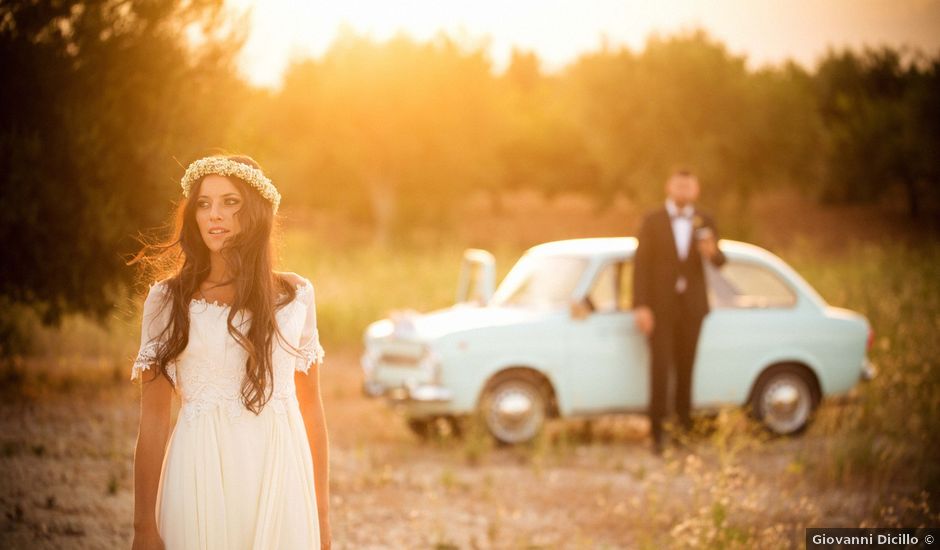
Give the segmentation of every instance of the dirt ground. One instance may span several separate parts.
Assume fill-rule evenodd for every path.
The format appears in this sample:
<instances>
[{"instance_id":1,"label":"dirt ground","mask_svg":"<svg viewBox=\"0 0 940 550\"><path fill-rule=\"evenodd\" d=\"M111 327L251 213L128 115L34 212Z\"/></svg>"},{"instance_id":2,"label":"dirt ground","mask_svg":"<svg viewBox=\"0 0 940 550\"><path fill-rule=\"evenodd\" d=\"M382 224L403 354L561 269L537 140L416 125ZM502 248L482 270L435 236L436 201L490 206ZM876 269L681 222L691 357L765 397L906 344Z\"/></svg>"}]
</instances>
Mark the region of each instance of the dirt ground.
<instances>
[{"instance_id":1,"label":"dirt ground","mask_svg":"<svg viewBox=\"0 0 940 550\"><path fill-rule=\"evenodd\" d=\"M360 394L361 374L355 349L332 354L321 373L331 444L331 516L334 548L611 548L725 546L802 547L805 526L858 526L869 518L880 497L857 489L815 487L804 474L805 464L821 443L812 430L802 438L774 440L736 450L734 437L710 436L656 458L650 453L645 419L640 416L607 416L588 424L581 420L554 420L537 443L521 448L497 448L473 434L464 439L444 438L421 442L410 433L397 412ZM111 373L77 381L6 384L0 408L0 548L130 548L132 538L133 455L138 419L138 390L126 377L123 367L114 366Z\"/></svg>"}]
</instances>

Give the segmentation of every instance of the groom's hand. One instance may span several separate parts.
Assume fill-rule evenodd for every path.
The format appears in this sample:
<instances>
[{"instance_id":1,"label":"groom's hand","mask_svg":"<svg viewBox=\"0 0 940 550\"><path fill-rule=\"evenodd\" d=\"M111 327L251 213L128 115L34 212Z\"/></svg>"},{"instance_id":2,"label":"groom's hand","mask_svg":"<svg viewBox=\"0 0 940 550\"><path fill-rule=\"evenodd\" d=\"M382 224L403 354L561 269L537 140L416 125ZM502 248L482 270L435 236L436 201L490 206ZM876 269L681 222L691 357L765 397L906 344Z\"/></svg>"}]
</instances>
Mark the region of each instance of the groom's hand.
<instances>
[{"instance_id":1,"label":"groom's hand","mask_svg":"<svg viewBox=\"0 0 940 550\"><path fill-rule=\"evenodd\" d=\"M635 324L638 330L646 336L648 337L651 335L654 328L655 321L653 311L647 306L641 306L634 309L635 320Z\"/></svg>"},{"instance_id":2,"label":"groom's hand","mask_svg":"<svg viewBox=\"0 0 940 550\"><path fill-rule=\"evenodd\" d=\"M713 234L709 231L701 236L698 240L699 253L705 258L710 261L717 255L718 251L716 242Z\"/></svg>"}]
</instances>

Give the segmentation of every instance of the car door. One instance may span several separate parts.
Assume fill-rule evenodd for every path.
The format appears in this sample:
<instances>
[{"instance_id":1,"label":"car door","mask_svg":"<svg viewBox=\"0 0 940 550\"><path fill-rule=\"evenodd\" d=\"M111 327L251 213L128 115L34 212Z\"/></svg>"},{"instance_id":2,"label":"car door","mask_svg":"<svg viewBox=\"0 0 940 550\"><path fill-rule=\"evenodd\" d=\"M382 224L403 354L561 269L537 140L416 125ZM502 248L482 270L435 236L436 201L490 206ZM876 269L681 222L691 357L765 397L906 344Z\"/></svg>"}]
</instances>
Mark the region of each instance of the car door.
<instances>
[{"instance_id":1,"label":"car door","mask_svg":"<svg viewBox=\"0 0 940 550\"><path fill-rule=\"evenodd\" d=\"M703 322L693 375L693 402L695 406L711 406L721 404L742 404L746 399L755 377L777 350L795 344L802 337L795 322L796 291L775 271L756 261L730 258L720 269L706 264L706 274L711 310Z\"/></svg>"},{"instance_id":2,"label":"car door","mask_svg":"<svg viewBox=\"0 0 940 550\"><path fill-rule=\"evenodd\" d=\"M568 349L566 362L570 373L567 379L570 386L572 414L644 409L646 405L648 392L648 350L645 340L635 327L631 309L633 263L628 260L609 261L599 269L587 295L589 312L583 317L573 316L567 320Z\"/></svg>"}]
</instances>

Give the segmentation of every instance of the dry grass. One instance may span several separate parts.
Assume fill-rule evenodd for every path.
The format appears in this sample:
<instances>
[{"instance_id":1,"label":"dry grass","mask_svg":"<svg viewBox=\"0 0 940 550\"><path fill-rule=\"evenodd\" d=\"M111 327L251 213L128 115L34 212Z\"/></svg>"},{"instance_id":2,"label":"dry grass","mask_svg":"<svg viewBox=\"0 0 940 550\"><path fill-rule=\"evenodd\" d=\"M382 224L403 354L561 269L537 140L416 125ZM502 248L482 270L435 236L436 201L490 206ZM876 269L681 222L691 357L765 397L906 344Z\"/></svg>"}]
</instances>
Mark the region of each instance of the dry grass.
<instances>
[{"instance_id":1,"label":"dry grass","mask_svg":"<svg viewBox=\"0 0 940 550\"><path fill-rule=\"evenodd\" d=\"M579 200L527 204L522 198L517 219L464 227L454 236L392 249L373 248L351 231L334 231L319 218L297 218L285 228L284 266L311 277L317 286L318 313L328 355L322 378L332 447L332 519L336 548L641 548L678 547L705 548L801 547L805 526L915 526L938 523L936 444L940 406L937 396L940 316L940 248L935 241L917 244L897 237L838 243L836 238L811 236L820 226L839 227L857 212L813 212L804 231L793 221L788 234L764 241L762 225L744 220L755 240L783 256L833 304L863 311L873 322L878 337L872 354L880 369L879 378L847 399L825 403L811 428L800 438L769 439L737 409L724 410L682 448L670 449L661 460L649 454L644 417L612 416L597 419L553 421L538 439L520 448L498 448L472 424L463 440L445 436L420 443L408 431L398 413L360 395L359 340L364 324L395 308L431 309L451 302L460 252L465 245L495 246L501 275L538 233L546 240L586 234L625 234L632 208L621 203L599 218ZM132 454L137 425L137 392L127 379L136 341L136 312L129 305L103 328L73 317L60 332L37 331L42 353L4 374L0 407L0 546L12 548L104 548L129 546L132 530ZM494 234L514 226L521 229L513 234Z\"/></svg>"},{"instance_id":2,"label":"dry grass","mask_svg":"<svg viewBox=\"0 0 940 550\"><path fill-rule=\"evenodd\" d=\"M805 460L828 447L828 436L815 426L802 438L769 440L737 410L724 411L683 448L670 448L661 460L649 454L644 417L604 417L589 424L578 420L554 421L534 443L517 448L498 448L478 435L419 442L408 432L397 413L356 393L362 378L353 352L333 353L322 374L332 449L332 519L337 548L424 547L451 548L616 548L703 547L708 548L799 547L805 526L901 523L935 517L921 496L851 484L820 486ZM0 534L5 548L78 548L127 547L132 535L132 455L137 416L136 389L105 371L67 387L52 380L25 379L16 395L6 395L0 410L3 525Z\"/></svg>"}]
</instances>

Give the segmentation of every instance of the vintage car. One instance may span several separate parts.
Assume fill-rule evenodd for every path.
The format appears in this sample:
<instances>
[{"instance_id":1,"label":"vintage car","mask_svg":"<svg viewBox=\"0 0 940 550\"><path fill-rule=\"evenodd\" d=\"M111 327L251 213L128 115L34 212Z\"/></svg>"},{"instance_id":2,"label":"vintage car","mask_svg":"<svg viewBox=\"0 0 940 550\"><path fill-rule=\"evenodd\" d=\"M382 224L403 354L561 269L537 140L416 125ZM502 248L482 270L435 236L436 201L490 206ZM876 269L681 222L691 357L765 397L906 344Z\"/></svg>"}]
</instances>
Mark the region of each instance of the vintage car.
<instances>
[{"instance_id":1,"label":"vintage car","mask_svg":"<svg viewBox=\"0 0 940 550\"><path fill-rule=\"evenodd\" d=\"M420 434L434 423L458 421L477 413L494 438L508 444L526 442L538 434L548 418L645 412L648 401L649 344L635 326L631 310L633 258L638 242L632 237L574 239L544 243L527 250L494 292L494 259L487 251L471 249L465 253L456 305L427 313L399 313L370 324L364 335L364 394L387 399L404 412L410 427ZM728 260L721 268L705 265L711 310L702 327L694 368L693 409L708 411L728 404L743 405L774 434L793 434L803 430L823 397L846 393L858 382L874 374L866 355L873 339L870 324L862 314L829 305L801 276L770 251L744 242L721 240L718 244Z\"/></svg>"}]
</instances>

